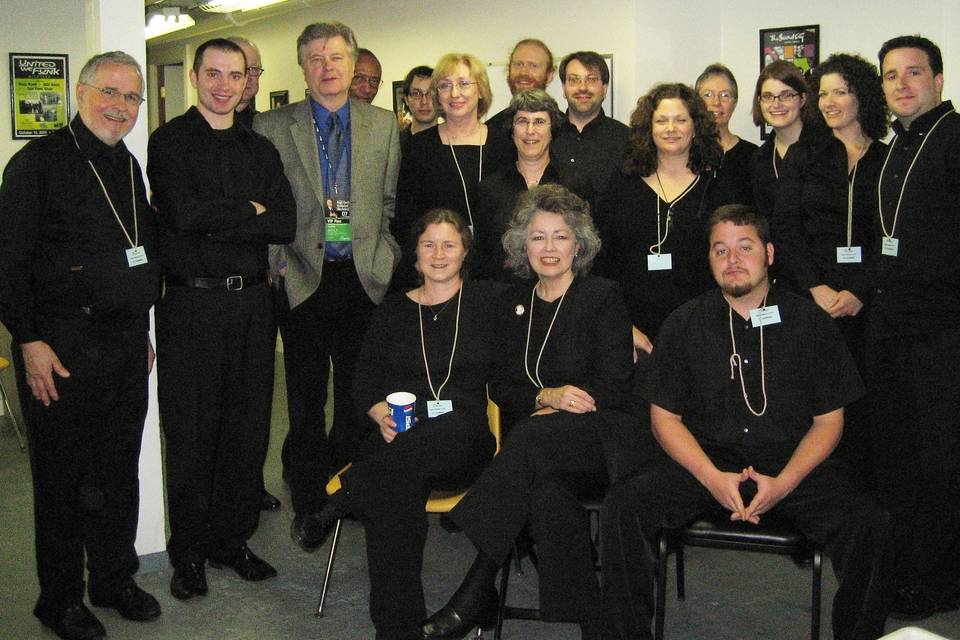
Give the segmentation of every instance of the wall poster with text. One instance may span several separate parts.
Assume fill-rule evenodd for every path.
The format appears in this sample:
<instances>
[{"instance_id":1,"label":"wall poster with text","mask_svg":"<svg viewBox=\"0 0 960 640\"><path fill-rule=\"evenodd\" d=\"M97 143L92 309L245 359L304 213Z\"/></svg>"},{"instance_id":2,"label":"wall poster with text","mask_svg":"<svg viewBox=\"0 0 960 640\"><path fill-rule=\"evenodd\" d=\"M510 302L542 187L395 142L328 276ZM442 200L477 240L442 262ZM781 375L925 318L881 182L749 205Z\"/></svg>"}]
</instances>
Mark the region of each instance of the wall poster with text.
<instances>
[{"instance_id":1,"label":"wall poster with text","mask_svg":"<svg viewBox=\"0 0 960 640\"><path fill-rule=\"evenodd\" d=\"M68 56L64 54L46 54L10 53L10 82L11 110L13 139L29 139L43 137L66 125L70 110L69 94Z\"/></svg>"},{"instance_id":2,"label":"wall poster with text","mask_svg":"<svg viewBox=\"0 0 960 640\"><path fill-rule=\"evenodd\" d=\"M759 33L760 41L760 68L761 72L768 64L782 59L789 62L800 68L806 76L819 62L819 25L802 26L761 29ZM766 140L771 134L766 124L760 126L762 139Z\"/></svg>"}]
</instances>

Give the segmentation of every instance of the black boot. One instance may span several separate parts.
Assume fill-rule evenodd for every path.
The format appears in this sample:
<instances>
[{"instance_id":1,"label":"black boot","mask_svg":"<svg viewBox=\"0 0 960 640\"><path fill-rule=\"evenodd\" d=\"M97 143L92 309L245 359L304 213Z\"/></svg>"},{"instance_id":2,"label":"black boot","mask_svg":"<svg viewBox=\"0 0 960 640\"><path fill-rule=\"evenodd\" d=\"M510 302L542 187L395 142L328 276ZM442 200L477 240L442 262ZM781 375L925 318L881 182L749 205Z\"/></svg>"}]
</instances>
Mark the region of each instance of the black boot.
<instances>
[{"instance_id":1,"label":"black boot","mask_svg":"<svg viewBox=\"0 0 960 640\"><path fill-rule=\"evenodd\" d=\"M494 585L494 581L500 566L487 556L480 552L458 589L445 606L433 615L422 625L423 639L448 639L461 638L477 625L484 629L492 628L495 622L498 603L498 594Z\"/></svg>"}]
</instances>

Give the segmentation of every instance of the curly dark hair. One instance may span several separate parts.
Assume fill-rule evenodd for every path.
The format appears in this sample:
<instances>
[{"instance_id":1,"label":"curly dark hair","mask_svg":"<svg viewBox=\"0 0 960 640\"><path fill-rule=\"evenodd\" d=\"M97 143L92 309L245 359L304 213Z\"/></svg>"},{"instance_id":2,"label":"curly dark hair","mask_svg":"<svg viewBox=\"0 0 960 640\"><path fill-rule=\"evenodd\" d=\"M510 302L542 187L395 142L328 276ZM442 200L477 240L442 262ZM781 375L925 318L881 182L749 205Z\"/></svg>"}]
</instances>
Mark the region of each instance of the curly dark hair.
<instances>
[{"instance_id":1,"label":"curly dark hair","mask_svg":"<svg viewBox=\"0 0 960 640\"><path fill-rule=\"evenodd\" d=\"M805 107L808 111L808 122L816 122L819 127L825 127L825 123L819 113L818 103L821 77L830 74L839 74L848 85L850 91L857 96L858 110L857 118L865 135L875 140L883 139L888 133L888 113L880 75L875 65L858 55L841 53L830 56L812 71L808 84L807 100Z\"/></svg>"},{"instance_id":2,"label":"curly dark hair","mask_svg":"<svg viewBox=\"0 0 960 640\"><path fill-rule=\"evenodd\" d=\"M664 83L655 85L648 93L640 98L635 109L630 118L629 146L623 163L623 173L629 175L649 176L656 170L658 162L657 151L652 134L653 114L663 99L679 99L684 103L694 123L694 135L691 143L687 165L692 172L697 173L718 167L723 155L714 118L699 95L690 86L680 83Z\"/></svg>"}]
</instances>

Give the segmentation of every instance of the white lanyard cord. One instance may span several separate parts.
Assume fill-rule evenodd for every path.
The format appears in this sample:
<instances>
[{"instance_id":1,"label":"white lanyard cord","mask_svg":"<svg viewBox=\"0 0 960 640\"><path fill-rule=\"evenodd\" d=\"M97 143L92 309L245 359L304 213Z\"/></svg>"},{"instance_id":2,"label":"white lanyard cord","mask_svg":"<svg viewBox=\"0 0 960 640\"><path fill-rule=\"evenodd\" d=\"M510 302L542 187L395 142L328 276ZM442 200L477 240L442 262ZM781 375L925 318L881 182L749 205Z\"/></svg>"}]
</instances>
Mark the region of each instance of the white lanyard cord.
<instances>
[{"instance_id":1,"label":"white lanyard cord","mask_svg":"<svg viewBox=\"0 0 960 640\"><path fill-rule=\"evenodd\" d=\"M122 221L98 172L92 162L87 158L87 162L92 170L113 213L131 248L135 248L139 246L138 229L138 221L136 201L136 194L133 163L133 159L130 155L129 162L134 225L134 236L132 240ZM76 147L80 152L80 147L77 139L72 127L72 123L68 123L68 128L73 138Z\"/></svg>"},{"instance_id":2,"label":"white lanyard cord","mask_svg":"<svg viewBox=\"0 0 960 640\"><path fill-rule=\"evenodd\" d=\"M748 409L754 416L761 417L765 413L767 406L767 397L765 385L765 365L764 352L763 329L764 324L761 320L759 329L760 333L761 382L761 386L763 398L763 407L759 412L755 411L751 406L745 386L745 382L742 369L741 357L737 350L733 328L732 311L732 307L728 301L729 324L729 328L733 351L729 359L731 374L731 379L735 379L734 368L738 369L740 373L740 379L743 398ZM761 308L763 310L766 306L766 295Z\"/></svg>"},{"instance_id":3,"label":"white lanyard cord","mask_svg":"<svg viewBox=\"0 0 960 640\"><path fill-rule=\"evenodd\" d=\"M779 179L779 173L777 167L776 159L777 157L777 151L776 144L775 140L773 146L772 161L773 171L777 182Z\"/></svg>"},{"instance_id":4,"label":"white lanyard cord","mask_svg":"<svg viewBox=\"0 0 960 640\"><path fill-rule=\"evenodd\" d=\"M452 142L448 145L454 160L456 168L460 178L463 190L466 207L468 215L468 221L472 230L474 225L468 192L463 174L460 167ZM479 160L479 168L478 185L482 178L483 146L482 142L479 146L480 153Z\"/></svg>"},{"instance_id":5,"label":"white lanyard cord","mask_svg":"<svg viewBox=\"0 0 960 640\"><path fill-rule=\"evenodd\" d=\"M452 374L452 365L456 350L458 339L463 284L462 282L458 294L457 309L454 338L448 365L448 371L446 377L443 382L437 390L435 390L431 379L425 344L425 340L422 317L422 305L418 301L418 314L422 352L428 385L435 400L439 401L443 389L449 381Z\"/></svg>"},{"instance_id":6,"label":"white lanyard cord","mask_svg":"<svg viewBox=\"0 0 960 640\"><path fill-rule=\"evenodd\" d=\"M934 124L927 133L912 160L904 177L897 203L891 230L887 232L883 217L882 206L882 195L881 186L886 167L898 138L896 135L889 145L887 154L879 176L877 188L878 202L878 211L883 234L886 238L890 238L894 237L900 209L908 180L914 166L924 146L931 136L933 132L943 119L948 115L955 112L951 109L942 115Z\"/></svg>"},{"instance_id":7,"label":"white lanyard cord","mask_svg":"<svg viewBox=\"0 0 960 640\"><path fill-rule=\"evenodd\" d=\"M693 189L700 179L699 173L690 184L673 200L668 203L664 232L661 238L661 222L660 205L661 199L660 195L656 195L657 205L657 234L658 242L648 248L650 253L658 256L661 255L661 250L668 237L673 214L672 209L673 205L678 202ZM665 203L667 201L665 192L659 177L658 171L654 171Z\"/></svg>"},{"instance_id":8,"label":"white lanyard cord","mask_svg":"<svg viewBox=\"0 0 960 640\"><path fill-rule=\"evenodd\" d=\"M847 212L846 245L848 248L852 246L852 231L853 213L854 191L854 186L859 162L859 158L854 166L848 185ZM864 156L861 153L861 158Z\"/></svg>"},{"instance_id":9,"label":"white lanyard cord","mask_svg":"<svg viewBox=\"0 0 960 640\"><path fill-rule=\"evenodd\" d=\"M534 372L534 376L531 376L528 365L530 340L534 307L534 296L538 285L536 283L531 291L530 308L524 358L525 371L528 378L534 386L540 388L544 387L539 375L539 368L543 352L566 294L566 290L562 296L561 296L545 335L540 349L537 358Z\"/></svg>"}]
</instances>

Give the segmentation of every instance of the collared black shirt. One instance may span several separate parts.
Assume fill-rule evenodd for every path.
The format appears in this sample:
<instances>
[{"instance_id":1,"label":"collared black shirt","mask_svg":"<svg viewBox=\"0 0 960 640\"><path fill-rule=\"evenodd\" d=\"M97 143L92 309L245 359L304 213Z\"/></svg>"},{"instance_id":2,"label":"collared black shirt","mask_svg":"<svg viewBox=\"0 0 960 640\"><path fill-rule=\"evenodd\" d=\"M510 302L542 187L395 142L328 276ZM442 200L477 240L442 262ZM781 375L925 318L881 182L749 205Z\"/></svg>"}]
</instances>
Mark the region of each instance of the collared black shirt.
<instances>
[{"instance_id":1,"label":"collared black shirt","mask_svg":"<svg viewBox=\"0 0 960 640\"><path fill-rule=\"evenodd\" d=\"M252 129L254 117L259 113L257 110L250 106L240 111L235 111L235 117L237 121L249 129Z\"/></svg>"},{"instance_id":2,"label":"collared black shirt","mask_svg":"<svg viewBox=\"0 0 960 640\"><path fill-rule=\"evenodd\" d=\"M731 379L731 352L730 308L718 287L679 307L662 326L652 353L652 374L648 377L644 398L668 411L682 416L683 423L701 444L733 447L746 452L758 451L773 457L789 458L812 424L813 418L845 406L863 396L863 386L854 363L832 319L810 301L772 285L766 306L778 305L782 323L763 326L763 352L767 405L762 417L753 416L744 402L739 369ZM732 325L750 404L759 413L764 399L761 383L760 331L734 311Z\"/></svg>"},{"instance_id":3,"label":"collared black shirt","mask_svg":"<svg viewBox=\"0 0 960 640\"><path fill-rule=\"evenodd\" d=\"M908 131L897 121L892 127L897 135L889 149L889 158L880 179L880 201L883 224L899 241L898 256L884 256L877 250L876 292L871 318L875 330L885 335L917 335L959 330L960 324L960 114L952 113L953 105L947 101L913 121ZM916 156L916 161L906 183L895 230L893 224L898 201L907 171ZM883 231L877 221L878 242L882 241ZM932 127L941 117L948 113L933 132ZM921 153L916 154L926 139Z\"/></svg>"},{"instance_id":4,"label":"collared black shirt","mask_svg":"<svg viewBox=\"0 0 960 640\"><path fill-rule=\"evenodd\" d=\"M114 147L107 146L88 130L78 115L69 125L42 139L31 141L13 156L4 171L0 195L0 318L19 344L46 338L41 326L43 316L83 307L106 311L125 310L145 321L145 312L159 293L155 217L147 202L140 166L121 141ZM133 194L131 190L131 160L133 171L132 185L136 200L138 241L145 249L149 263L132 268L127 265L126 250L131 247L88 161L94 164L130 237L134 238Z\"/></svg>"},{"instance_id":5,"label":"collared black shirt","mask_svg":"<svg viewBox=\"0 0 960 640\"><path fill-rule=\"evenodd\" d=\"M630 128L622 123L606 116L602 109L597 116L580 131L566 118L552 141L550 149L552 158L557 164L564 178L564 184L571 185L581 184L585 181L589 184L590 190L599 197L604 193L612 177L620 172L627 147Z\"/></svg>"},{"instance_id":6,"label":"collared black shirt","mask_svg":"<svg viewBox=\"0 0 960 640\"><path fill-rule=\"evenodd\" d=\"M158 129L149 140L147 169L160 222L160 254L165 273L185 278L204 277L254 276L267 272L267 244L286 244L294 239L296 227L296 205L278 153L267 139L238 123L225 130L213 130L195 106ZM252 200L266 207L266 212L257 216Z\"/></svg>"},{"instance_id":7,"label":"collared black shirt","mask_svg":"<svg viewBox=\"0 0 960 640\"><path fill-rule=\"evenodd\" d=\"M754 206L753 190L750 172L751 159L759 147L751 142L742 139L724 153L721 162L721 166L717 169L712 188L713 193L712 200L718 206L735 203Z\"/></svg>"}]
</instances>

